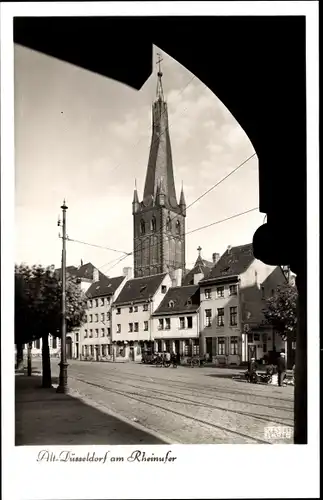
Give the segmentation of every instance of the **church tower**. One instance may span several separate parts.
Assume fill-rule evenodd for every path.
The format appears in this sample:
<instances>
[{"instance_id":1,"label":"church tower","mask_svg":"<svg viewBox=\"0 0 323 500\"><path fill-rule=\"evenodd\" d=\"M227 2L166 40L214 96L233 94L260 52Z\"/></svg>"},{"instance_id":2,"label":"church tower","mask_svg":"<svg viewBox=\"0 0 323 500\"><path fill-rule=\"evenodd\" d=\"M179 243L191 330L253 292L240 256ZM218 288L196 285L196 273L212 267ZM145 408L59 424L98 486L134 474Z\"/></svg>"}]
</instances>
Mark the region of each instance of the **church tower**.
<instances>
[{"instance_id":1,"label":"church tower","mask_svg":"<svg viewBox=\"0 0 323 500\"><path fill-rule=\"evenodd\" d=\"M174 179L171 146L169 132L167 104L164 98L162 83L162 74L160 64L161 60L159 56L158 65L156 97L152 107L152 134L148 164L144 189L143 199L140 203L136 185L135 188L133 202L134 252L134 276L139 277L168 272L172 275L176 269L181 269L184 277L185 269L185 229L186 203L182 186L179 204L177 200Z\"/></svg>"}]
</instances>

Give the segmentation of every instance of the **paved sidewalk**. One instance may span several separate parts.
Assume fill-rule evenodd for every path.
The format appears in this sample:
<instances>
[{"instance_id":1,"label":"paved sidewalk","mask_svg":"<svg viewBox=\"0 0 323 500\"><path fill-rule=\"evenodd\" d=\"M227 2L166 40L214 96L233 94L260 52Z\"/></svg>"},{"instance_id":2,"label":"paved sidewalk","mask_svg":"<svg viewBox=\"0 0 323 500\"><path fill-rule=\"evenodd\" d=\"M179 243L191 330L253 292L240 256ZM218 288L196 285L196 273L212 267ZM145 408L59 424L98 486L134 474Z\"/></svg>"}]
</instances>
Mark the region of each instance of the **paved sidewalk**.
<instances>
[{"instance_id":1,"label":"paved sidewalk","mask_svg":"<svg viewBox=\"0 0 323 500\"><path fill-rule=\"evenodd\" d=\"M15 413L16 435L16 445L123 445L140 444L144 445L165 444L161 439L132 425L116 417L96 409L69 395L57 394L54 388L46 389L41 388L41 377L34 375L30 377L18 373L15 378L16 394L16 409ZM53 376L53 384L58 383Z\"/></svg>"}]
</instances>

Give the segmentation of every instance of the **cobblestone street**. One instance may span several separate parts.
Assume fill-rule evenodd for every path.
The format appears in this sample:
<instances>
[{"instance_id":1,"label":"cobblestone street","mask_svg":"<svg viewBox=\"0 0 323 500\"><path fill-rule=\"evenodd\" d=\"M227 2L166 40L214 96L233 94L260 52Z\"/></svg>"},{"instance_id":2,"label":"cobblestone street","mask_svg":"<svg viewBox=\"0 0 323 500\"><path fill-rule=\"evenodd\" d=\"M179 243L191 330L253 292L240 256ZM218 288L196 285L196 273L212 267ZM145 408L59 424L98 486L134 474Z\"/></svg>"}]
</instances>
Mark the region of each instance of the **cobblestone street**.
<instances>
[{"instance_id":1,"label":"cobblestone street","mask_svg":"<svg viewBox=\"0 0 323 500\"><path fill-rule=\"evenodd\" d=\"M232 380L233 376L244 372L240 370L209 367L203 368L178 367L177 369L127 363L103 363L71 361L68 370L70 394L101 410L121 417L137 426L144 428L170 443L192 444L259 443L292 443L293 417L293 387L282 387L248 384L241 380ZM276 438L268 434L268 428L284 429L286 435ZM52 377L58 376L58 360L52 362Z\"/></svg>"}]
</instances>

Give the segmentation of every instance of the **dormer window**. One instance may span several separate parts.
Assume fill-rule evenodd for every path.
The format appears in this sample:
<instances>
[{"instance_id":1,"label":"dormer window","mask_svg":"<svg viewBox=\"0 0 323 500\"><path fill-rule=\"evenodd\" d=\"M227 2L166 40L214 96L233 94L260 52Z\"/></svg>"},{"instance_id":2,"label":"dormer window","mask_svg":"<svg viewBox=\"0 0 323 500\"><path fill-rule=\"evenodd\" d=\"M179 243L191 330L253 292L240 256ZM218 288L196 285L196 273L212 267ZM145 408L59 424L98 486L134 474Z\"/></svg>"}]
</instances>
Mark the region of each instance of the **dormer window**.
<instances>
[{"instance_id":1,"label":"dormer window","mask_svg":"<svg viewBox=\"0 0 323 500\"><path fill-rule=\"evenodd\" d=\"M181 229L181 225L179 221L177 219L176 226L176 234L180 235Z\"/></svg>"},{"instance_id":2,"label":"dormer window","mask_svg":"<svg viewBox=\"0 0 323 500\"><path fill-rule=\"evenodd\" d=\"M166 229L167 231L171 231L171 220L169 216L168 215L166 222Z\"/></svg>"},{"instance_id":3,"label":"dormer window","mask_svg":"<svg viewBox=\"0 0 323 500\"><path fill-rule=\"evenodd\" d=\"M154 215L151 221L151 230L152 232L156 232L156 219Z\"/></svg>"},{"instance_id":4,"label":"dormer window","mask_svg":"<svg viewBox=\"0 0 323 500\"><path fill-rule=\"evenodd\" d=\"M145 234L145 222L146 221L142 220L140 222L140 232L141 234Z\"/></svg>"},{"instance_id":5,"label":"dormer window","mask_svg":"<svg viewBox=\"0 0 323 500\"><path fill-rule=\"evenodd\" d=\"M174 301L171 300L171 302L170 300L168 304L169 308L173 308L174 306Z\"/></svg>"},{"instance_id":6,"label":"dormer window","mask_svg":"<svg viewBox=\"0 0 323 500\"><path fill-rule=\"evenodd\" d=\"M192 300L190 299L187 300L187 305L190 306L192 305Z\"/></svg>"}]
</instances>

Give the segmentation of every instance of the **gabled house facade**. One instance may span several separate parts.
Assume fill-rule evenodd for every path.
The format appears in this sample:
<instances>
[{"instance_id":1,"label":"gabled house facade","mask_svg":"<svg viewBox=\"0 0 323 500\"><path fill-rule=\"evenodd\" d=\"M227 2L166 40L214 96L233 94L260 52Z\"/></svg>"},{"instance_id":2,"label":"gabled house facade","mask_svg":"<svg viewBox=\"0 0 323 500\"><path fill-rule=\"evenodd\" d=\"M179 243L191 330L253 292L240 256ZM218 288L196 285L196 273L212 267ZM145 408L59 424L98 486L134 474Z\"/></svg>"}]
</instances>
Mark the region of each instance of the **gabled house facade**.
<instances>
[{"instance_id":1,"label":"gabled house facade","mask_svg":"<svg viewBox=\"0 0 323 500\"><path fill-rule=\"evenodd\" d=\"M112 339L114 346L114 356L117 361L119 357L124 360L135 361L141 361L142 349L149 348L153 348L154 339L153 335L152 314L158 307L169 289L172 285L172 281L168 273L142 277L128 280L118 297L113 304L112 313Z\"/></svg>"},{"instance_id":2,"label":"gabled house facade","mask_svg":"<svg viewBox=\"0 0 323 500\"><path fill-rule=\"evenodd\" d=\"M166 351L177 354L179 353L183 357L199 354L199 316L200 294L198 285L190 285L170 288L159 306L153 314L154 347L156 352L161 352Z\"/></svg>"},{"instance_id":3,"label":"gabled house facade","mask_svg":"<svg viewBox=\"0 0 323 500\"><path fill-rule=\"evenodd\" d=\"M217 364L238 365L242 362L248 362L253 355L259 362L268 352L283 349L283 343L280 337L276 335L270 325L265 324L263 313L264 299L274 292L275 288L285 280L280 268L266 265L254 258L252 244L233 247L228 247L227 251L223 254L208 276L200 281L200 296L201 300L200 313L200 347L201 353L206 354L209 360Z\"/></svg>"},{"instance_id":4,"label":"gabled house facade","mask_svg":"<svg viewBox=\"0 0 323 500\"><path fill-rule=\"evenodd\" d=\"M100 281L93 282L86 293L87 299L87 308L85 317L85 321L81 328L75 334L79 335L81 343L80 359L93 359L98 361L102 358L108 358L113 356L112 347L112 318L111 311L112 305L120 293L127 280L127 276L122 276L111 278L103 276Z\"/></svg>"}]
</instances>

